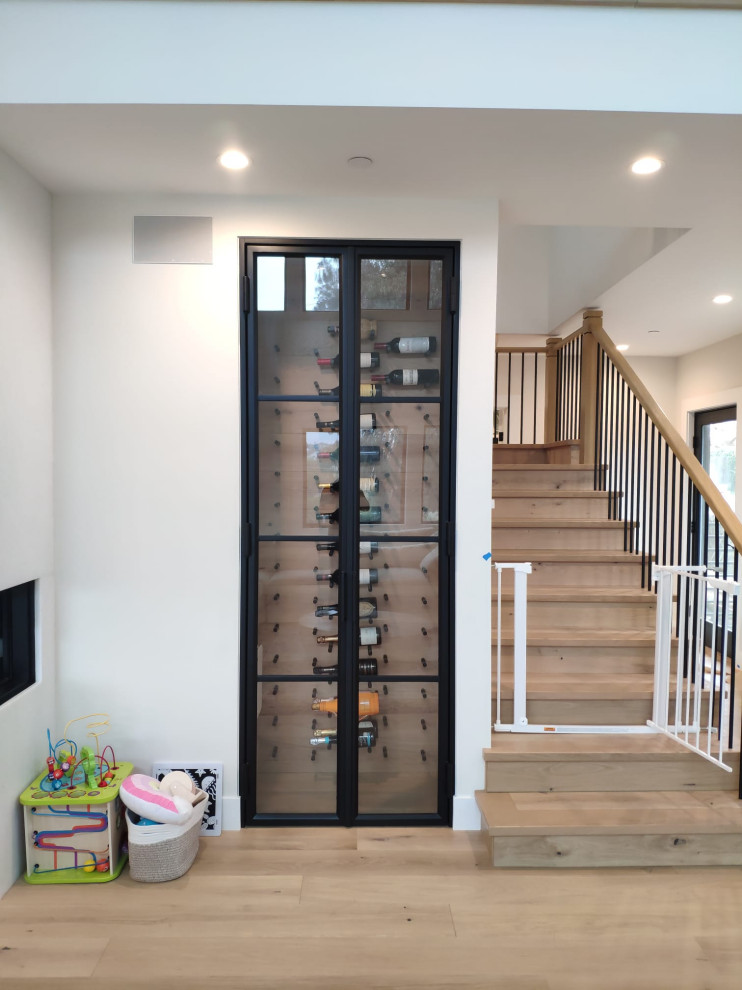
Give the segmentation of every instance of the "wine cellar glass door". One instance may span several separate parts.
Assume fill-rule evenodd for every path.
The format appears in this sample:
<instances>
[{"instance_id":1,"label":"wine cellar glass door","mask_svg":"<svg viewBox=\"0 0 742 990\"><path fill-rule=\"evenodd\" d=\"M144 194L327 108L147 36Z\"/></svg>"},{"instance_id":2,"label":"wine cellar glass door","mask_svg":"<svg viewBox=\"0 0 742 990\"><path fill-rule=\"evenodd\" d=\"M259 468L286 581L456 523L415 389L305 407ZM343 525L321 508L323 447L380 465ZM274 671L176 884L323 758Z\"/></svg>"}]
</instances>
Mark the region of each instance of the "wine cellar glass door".
<instances>
[{"instance_id":1,"label":"wine cellar glass door","mask_svg":"<svg viewBox=\"0 0 742 990\"><path fill-rule=\"evenodd\" d=\"M242 241L243 549L241 664L241 794L244 823L450 823L452 795L453 631L453 424L458 250L455 244L406 244Z\"/></svg>"}]
</instances>

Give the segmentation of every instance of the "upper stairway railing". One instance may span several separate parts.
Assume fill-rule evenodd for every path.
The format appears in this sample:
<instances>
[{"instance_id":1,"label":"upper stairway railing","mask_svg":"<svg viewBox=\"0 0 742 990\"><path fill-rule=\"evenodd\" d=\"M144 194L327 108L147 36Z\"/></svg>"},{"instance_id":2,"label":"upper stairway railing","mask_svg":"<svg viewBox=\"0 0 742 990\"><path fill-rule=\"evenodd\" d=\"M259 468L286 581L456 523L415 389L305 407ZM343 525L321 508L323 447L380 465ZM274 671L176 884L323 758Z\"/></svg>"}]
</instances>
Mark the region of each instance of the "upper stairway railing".
<instances>
[{"instance_id":1,"label":"upper stairway railing","mask_svg":"<svg viewBox=\"0 0 742 990\"><path fill-rule=\"evenodd\" d=\"M511 438L510 443L572 441L579 443L580 461L593 467L595 491L605 491L607 518L624 521L624 550L641 558L641 587L651 588L653 564L687 568L703 566L708 574L722 580L738 581L742 548L742 523L668 418L604 330L601 310L586 310L581 328L565 339L548 337L539 380L524 376L525 399L508 387L507 421L515 404L517 421L520 408L543 404L543 426L523 439ZM698 635L705 636L707 661L701 672L702 688L729 691L733 703L737 630L737 597L722 593L681 612L681 595L675 594L674 636L694 648ZM719 675L724 665L722 637L712 635L712 630L724 626L730 630L727 653L730 684L723 686ZM517 348L509 347L505 356L511 366L527 368L526 359L518 356ZM682 674L694 682L696 670L686 665ZM732 747L733 719L730 712L728 746ZM698 609L702 609L705 621L698 623Z\"/></svg>"}]
</instances>

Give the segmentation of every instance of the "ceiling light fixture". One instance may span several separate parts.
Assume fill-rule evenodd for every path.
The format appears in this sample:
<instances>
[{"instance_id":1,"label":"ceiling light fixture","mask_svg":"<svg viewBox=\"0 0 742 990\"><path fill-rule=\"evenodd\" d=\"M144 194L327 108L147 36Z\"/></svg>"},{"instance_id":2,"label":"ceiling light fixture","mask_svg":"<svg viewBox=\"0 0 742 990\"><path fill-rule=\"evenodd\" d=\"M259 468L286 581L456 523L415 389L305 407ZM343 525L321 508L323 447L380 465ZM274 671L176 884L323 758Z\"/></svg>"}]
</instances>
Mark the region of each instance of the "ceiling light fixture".
<instances>
[{"instance_id":1,"label":"ceiling light fixture","mask_svg":"<svg viewBox=\"0 0 742 990\"><path fill-rule=\"evenodd\" d=\"M238 170L246 168L249 164L249 160L245 154L237 150L228 150L218 157L219 163L224 167L231 170Z\"/></svg>"},{"instance_id":2,"label":"ceiling light fixture","mask_svg":"<svg viewBox=\"0 0 742 990\"><path fill-rule=\"evenodd\" d=\"M727 294L721 294L714 297L712 301L716 304L722 305L731 302L733 297Z\"/></svg>"},{"instance_id":3,"label":"ceiling light fixture","mask_svg":"<svg viewBox=\"0 0 742 990\"><path fill-rule=\"evenodd\" d=\"M373 164L373 159L367 156L353 156L348 159L347 163L350 167L362 169L371 167Z\"/></svg>"},{"instance_id":4,"label":"ceiling light fixture","mask_svg":"<svg viewBox=\"0 0 742 990\"><path fill-rule=\"evenodd\" d=\"M648 156L634 161L631 167L631 171L636 174L644 175L654 173L658 171L666 164L661 160L655 157Z\"/></svg>"},{"instance_id":5,"label":"ceiling light fixture","mask_svg":"<svg viewBox=\"0 0 742 990\"><path fill-rule=\"evenodd\" d=\"M617 350L623 352L628 350L630 345L626 344L619 344L615 346Z\"/></svg>"}]
</instances>

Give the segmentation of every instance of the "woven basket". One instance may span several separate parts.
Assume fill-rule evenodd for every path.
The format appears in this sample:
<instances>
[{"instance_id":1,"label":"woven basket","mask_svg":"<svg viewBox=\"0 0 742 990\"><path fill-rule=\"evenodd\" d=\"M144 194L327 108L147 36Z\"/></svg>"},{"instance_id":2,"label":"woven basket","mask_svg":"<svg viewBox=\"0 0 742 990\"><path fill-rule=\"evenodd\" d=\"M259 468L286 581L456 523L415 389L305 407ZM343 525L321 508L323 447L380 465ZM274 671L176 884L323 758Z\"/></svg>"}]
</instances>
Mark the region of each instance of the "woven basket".
<instances>
[{"instance_id":1,"label":"woven basket","mask_svg":"<svg viewBox=\"0 0 742 990\"><path fill-rule=\"evenodd\" d=\"M187 821L181 825L162 824L140 825L133 822L127 809L126 816L128 838L130 875L135 881L156 883L176 879L188 871L197 855L206 793L200 790L192 813Z\"/></svg>"}]
</instances>

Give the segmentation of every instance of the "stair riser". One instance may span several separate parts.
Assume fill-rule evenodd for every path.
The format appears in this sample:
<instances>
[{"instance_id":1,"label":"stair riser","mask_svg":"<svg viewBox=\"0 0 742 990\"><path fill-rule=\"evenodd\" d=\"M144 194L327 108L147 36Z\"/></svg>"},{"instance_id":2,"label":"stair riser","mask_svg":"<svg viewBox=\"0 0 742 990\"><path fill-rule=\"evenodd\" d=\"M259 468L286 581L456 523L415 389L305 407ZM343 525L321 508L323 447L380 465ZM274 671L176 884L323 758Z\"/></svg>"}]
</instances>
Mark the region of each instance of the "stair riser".
<instances>
[{"instance_id":1,"label":"stair riser","mask_svg":"<svg viewBox=\"0 0 742 990\"><path fill-rule=\"evenodd\" d=\"M528 646L528 672L535 675L566 675L600 673L609 673L618 675L645 674L653 673L654 668L654 650L650 647L636 647L632 650L627 649L602 647L534 647ZM503 646L501 654L502 669L506 675L513 671L513 646ZM492 648L493 671L496 668L496 647Z\"/></svg>"},{"instance_id":2,"label":"stair riser","mask_svg":"<svg viewBox=\"0 0 742 990\"><path fill-rule=\"evenodd\" d=\"M523 519L527 518L548 519L556 522L560 519L589 520L608 520L608 497L603 493L591 494L586 497L560 497L518 496L512 497L504 492L493 492L495 503L493 514L493 521L497 521L498 515L507 519Z\"/></svg>"},{"instance_id":3,"label":"stair riser","mask_svg":"<svg viewBox=\"0 0 742 990\"><path fill-rule=\"evenodd\" d=\"M556 490L562 489L585 490L592 490L594 486L594 474L591 468L576 470L559 470L559 466L546 467L542 470L521 470L513 469L503 470L494 465L492 475L493 494L501 493L511 489L523 490L533 488Z\"/></svg>"},{"instance_id":4,"label":"stair riser","mask_svg":"<svg viewBox=\"0 0 742 990\"><path fill-rule=\"evenodd\" d=\"M493 527L491 541L492 552L496 560L498 550L527 549L555 549L624 551L624 531L616 528L602 529L562 528L555 526L546 528L515 528Z\"/></svg>"},{"instance_id":5,"label":"stair riser","mask_svg":"<svg viewBox=\"0 0 742 990\"><path fill-rule=\"evenodd\" d=\"M580 444L576 444L543 448L539 447L534 448L496 444L492 445L492 458L493 466L500 464L563 464L578 463L580 454Z\"/></svg>"},{"instance_id":6,"label":"stair riser","mask_svg":"<svg viewBox=\"0 0 742 990\"><path fill-rule=\"evenodd\" d=\"M536 725L644 725L652 716L652 698L533 698L529 697L527 703L527 715L529 723ZM501 721L506 724L513 722L513 705L511 696L501 699ZM708 698L702 704L701 719L702 723L708 718ZM493 692L491 715L494 724L496 716L496 700Z\"/></svg>"},{"instance_id":7,"label":"stair riser","mask_svg":"<svg viewBox=\"0 0 742 990\"><path fill-rule=\"evenodd\" d=\"M687 758L672 759L611 761L588 760L559 761L523 760L509 762L499 761L487 761L486 766L485 788L489 793L527 792L592 792L609 791L624 792L647 791L715 791L724 790L735 791L739 785L737 776L696 757L689 753Z\"/></svg>"},{"instance_id":8,"label":"stair riser","mask_svg":"<svg viewBox=\"0 0 742 990\"><path fill-rule=\"evenodd\" d=\"M618 562L532 561L532 571L528 578L528 588L573 587L619 587L641 589L641 559L628 555L627 558ZM502 587L507 590L513 590L513 573L506 570L503 574Z\"/></svg>"},{"instance_id":9,"label":"stair riser","mask_svg":"<svg viewBox=\"0 0 742 990\"><path fill-rule=\"evenodd\" d=\"M643 604L626 604L619 602L551 602L529 601L527 605L527 628L532 632L539 630L572 630L583 627L612 629L616 630L629 628L638 631L650 631L656 628L656 607L654 602ZM512 602L502 602L502 633L512 635L514 614ZM491 618L493 631L497 629L497 608L493 605Z\"/></svg>"},{"instance_id":10,"label":"stair riser","mask_svg":"<svg viewBox=\"0 0 742 990\"><path fill-rule=\"evenodd\" d=\"M561 868L727 866L742 866L742 844L738 833L687 834L672 832L667 834L584 835L502 836L490 837L491 863L501 868Z\"/></svg>"}]
</instances>

